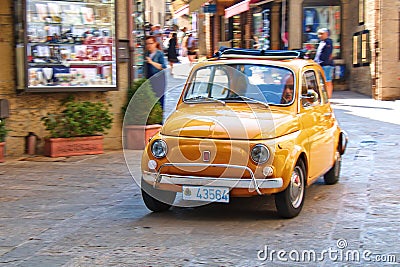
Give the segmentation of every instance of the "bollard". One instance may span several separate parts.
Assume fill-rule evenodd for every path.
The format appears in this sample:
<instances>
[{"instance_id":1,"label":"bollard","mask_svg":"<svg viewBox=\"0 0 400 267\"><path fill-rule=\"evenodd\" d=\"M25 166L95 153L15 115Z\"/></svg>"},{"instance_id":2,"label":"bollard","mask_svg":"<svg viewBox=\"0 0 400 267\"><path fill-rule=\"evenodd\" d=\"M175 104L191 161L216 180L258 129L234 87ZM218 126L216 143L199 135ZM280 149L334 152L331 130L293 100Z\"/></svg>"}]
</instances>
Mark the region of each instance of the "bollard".
<instances>
[{"instance_id":1,"label":"bollard","mask_svg":"<svg viewBox=\"0 0 400 267\"><path fill-rule=\"evenodd\" d=\"M28 136L26 138L26 151L28 155L35 155L36 153L37 136L32 132L29 132Z\"/></svg>"}]
</instances>

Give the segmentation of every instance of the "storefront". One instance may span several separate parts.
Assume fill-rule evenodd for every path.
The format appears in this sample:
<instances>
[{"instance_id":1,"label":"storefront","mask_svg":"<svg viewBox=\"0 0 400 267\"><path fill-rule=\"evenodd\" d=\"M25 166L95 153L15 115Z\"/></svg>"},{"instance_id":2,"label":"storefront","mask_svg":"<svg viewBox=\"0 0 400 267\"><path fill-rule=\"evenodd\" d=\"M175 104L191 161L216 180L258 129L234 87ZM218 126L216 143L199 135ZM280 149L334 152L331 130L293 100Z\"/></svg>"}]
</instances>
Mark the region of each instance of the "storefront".
<instances>
[{"instance_id":1,"label":"storefront","mask_svg":"<svg viewBox=\"0 0 400 267\"><path fill-rule=\"evenodd\" d=\"M231 42L231 46L237 48L245 48L249 45L246 44L249 38L246 34L248 32L246 28L248 17L248 12L250 8L250 0L245 0L229 7L225 9L225 19L224 23L226 24L225 40L229 40Z\"/></svg>"},{"instance_id":2,"label":"storefront","mask_svg":"<svg viewBox=\"0 0 400 267\"><path fill-rule=\"evenodd\" d=\"M130 63L133 67L131 74L131 79L141 78L145 77L144 61L145 47L145 24L146 20L145 13L145 1L141 2L133 0L132 1L131 9L130 13L132 14L132 19L129 24L130 26L129 30L132 34L129 41L131 62Z\"/></svg>"},{"instance_id":3,"label":"storefront","mask_svg":"<svg viewBox=\"0 0 400 267\"><path fill-rule=\"evenodd\" d=\"M96 0L81 2L65 0L61 1L16 0L14 4L16 8L16 28L17 90L32 92L91 91L105 91L117 89L117 51L115 22L115 4L113 0Z\"/></svg>"},{"instance_id":4,"label":"storefront","mask_svg":"<svg viewBox=\"0 0 400 267\"><path fill-rule=\"evenodd\" d=\"M323 28L329 29L330 33L330 37L333 41L334 46L333 57L335 59L341 58L341 10L340 1L329 1L329 4L325 3L328 1L304 1L302 13L303 13L302 32L302 48L303 48L309 51L312 58L315 54L319 40L317 34L318 29Z\"/></svg>"},{"instance_id":5,"label":"storefront","mask_svg":"<svg viewBox=\"0 0 400 267\"><path fill-rule=\"evenodd\" d=\"M190 14L190 6L185 1L181 0L177 0L173 2L172 3L173 24L177 25L181 28L185 27L190 30L192 29Z\"/></svg>"},{"instance_id":6,"label":"storefront","mask_svg":"<svg viewBox=\"0 0 400 267\"><path fill-rule=\"evenodd\" d=\"M272 2L267 2L269 3L253 4L251 9L252 21L252 30L253 40L252 47L258 49L271 49L271 16Z\"/></svg>"},{"instance_id":7,"label":"storefront","mask_svg":"<svg viewBox=\"0 0 400 267\"><path fill-rule=\"evenodd\" d=\"M26 138L30 132L37 136L37 154L41 154L45 137L49 135L40 119L50 113L58 113L62 111L61 102L72 96L78 100L110 104L109 109L113 117L112 127L105 136L104 149L120 149L122 141L122 116L121 106L125 103L130 79L130 47L128 42L132 32L128 33L130 13L126 0L56 0L52 1L40 0L4 0L0 6L0 24L2 31L0 55L3 67L0 71L0 98L9 103L9 116L6 120L6 126L9 131L6 140L6 156L20 156L24 154Z\"/></svg>"},{"instance_id":8,"label":"storefront","mask_svg":"<svg viewBox=\"0 0 400 267\"><path fill-rule=\"evenodd\" d=\"M288 49L288 42L287 37L288 31L287 27L288 7L285 1L261 0L250 0L240 2L225 9L225 21L226 25L225 40L231 40L233 47L264 49Z\"/></svg>"}]
</instances>

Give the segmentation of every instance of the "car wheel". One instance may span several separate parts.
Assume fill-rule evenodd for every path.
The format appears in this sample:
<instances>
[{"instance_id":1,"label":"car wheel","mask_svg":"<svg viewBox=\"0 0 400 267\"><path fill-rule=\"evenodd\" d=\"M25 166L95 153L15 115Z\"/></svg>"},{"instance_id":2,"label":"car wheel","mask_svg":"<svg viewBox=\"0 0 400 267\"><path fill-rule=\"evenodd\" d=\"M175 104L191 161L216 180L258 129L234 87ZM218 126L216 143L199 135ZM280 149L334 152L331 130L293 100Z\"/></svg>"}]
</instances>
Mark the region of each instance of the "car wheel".
<instances>
[{"instance_id":1,"label":"car wheel","mask_svg":"<svg viewBox=\"0 0 400 267\"><path fill-rule=\"evenodd\" d=\"M141 187L142 197L145 204L148 209L154 212L159 212L166 211L170 209L174 201L176 196L176 192L167 191L163 190L159 190L155 188L151 185L146 182L145 182L142 177L141 183Z\"/></svg>"},{"instance_id":2,"label":"car wheel","mask_svg":"<svg viewBox=\"0 0 400 267\"><path fill-rule=\"evenodd\" d=\"M291 175L290 182L285 190L275 195L275 204L279 215L284 218L292 218L297 216L300 212L303 206L305 195L305 187L306 189L305 180L305 166L303 161L299 160L293 170Z\"/></svg>"},{"instance_id":3,"label":"car wheel","mask_svg":"<svg viewBox=\"0 0 400 267\"><path fill-rule=\"evenodd\" d=\"M339 180L341 165L341 156L339 152L336 152L336 159L335 163L332 167L328 172L324 174L324 180L326 184L331 185L336 184Z\"/></svg>"}]
</instances>

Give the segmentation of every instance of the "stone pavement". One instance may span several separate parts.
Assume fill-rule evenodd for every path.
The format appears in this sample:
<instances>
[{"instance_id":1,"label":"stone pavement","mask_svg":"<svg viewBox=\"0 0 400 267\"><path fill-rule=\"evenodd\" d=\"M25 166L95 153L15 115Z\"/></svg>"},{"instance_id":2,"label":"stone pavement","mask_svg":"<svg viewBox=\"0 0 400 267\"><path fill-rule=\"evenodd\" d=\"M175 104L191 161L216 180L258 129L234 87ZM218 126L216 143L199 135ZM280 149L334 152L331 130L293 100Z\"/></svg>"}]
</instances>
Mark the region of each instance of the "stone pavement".
<instances>
[{"instance_id":1,"label":"stone pavement","mask_svg":"<svg viewBox=\"0 0 400 267\"><path fill-rule=\"evenodd\" d=\"M263 266L326 266L392 266L392 264L373 261L381 259L400 262L399 228L400 224L400 187L399 178L400 102L379 102L351 92L335 92L332 101L336 115L342 127L349 133L350 143L343 160L341 181L333 186L324 185L322 180L307 188L306 202L301 214L294 219L286 220L277 217L271 196L263 197L232 199L231 204L214 204L196 208L174 208L167 213L154 214L148 211L142 202L139 189L133 181L126 164L126 159L134 177L140 177L140 151L110 151L102 155L60 158L52 162L21 160L10 160L0 165L0 266ZM294 261L287 258L290 251L294 255L305 250L318 252L320 259ZM368 254L367 261L357 262L346 256L350 253ZM286 262L279 260L273 250L287 251ZM268 249L269 259L261 260L256 256L264 257L264 248ZM324 250L337 250L329 259Z\"/></svg>"}]
</instances>

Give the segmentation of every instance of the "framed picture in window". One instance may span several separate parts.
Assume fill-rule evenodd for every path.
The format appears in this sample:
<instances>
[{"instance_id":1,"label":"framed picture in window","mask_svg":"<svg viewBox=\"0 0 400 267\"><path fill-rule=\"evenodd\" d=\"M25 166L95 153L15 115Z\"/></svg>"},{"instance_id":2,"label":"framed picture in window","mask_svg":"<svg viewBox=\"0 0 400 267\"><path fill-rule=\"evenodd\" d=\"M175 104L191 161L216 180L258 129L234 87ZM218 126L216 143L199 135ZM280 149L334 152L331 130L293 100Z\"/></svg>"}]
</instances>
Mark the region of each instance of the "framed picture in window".
<instances>
[{"instance_id":1,"label":"framed picture in window","mask_svg":"<svg viewBox=\"0 0 400 267\"><path fill-rule=\"evenodd\" d=\"M363 66L367 66L370 64L371 60L370 38L370 34L368 30L365 30L361 32L361 65Z\"/></svg>"},{"instance_id":2,"label":"framed picture in window","mask_svg":"<svg viewBox=\"0 0 400 267\"><path fill-rule=\"evenodd\" d=\"M371 59L370 39L370 35L368 30L363 30L365 31L358 32L354 34L353 35L353 66L356 67L366 66L370 65Z\"/></svg>"},{"instance_id":3,"label":"framed picture in window","mask_svg":"<svg viewBox=\"0 0 400 267\"><path fill-rule=\"evenodd\" d=\"M359 14L359 18L358 20L360 25L363 24L364 24L365 16L365 0L360 0L358 1L359 5L359 9L358 14Z\"/></svg>"},{"instance_id":4,"label":"framed picture in window","mask_svg":"<svg viewBox=\"0 0 400 267\"><path fill-rule=\"evenodd\" d=\"M359 63L359 39L360 35L357 33L356 32L353 36L353 48L352 52L353 56L352 55L353 61L353 65L354 67L358 67L360 66Z\"/></svg>"}]
</instances>

